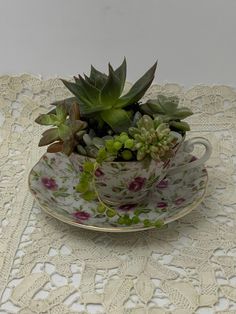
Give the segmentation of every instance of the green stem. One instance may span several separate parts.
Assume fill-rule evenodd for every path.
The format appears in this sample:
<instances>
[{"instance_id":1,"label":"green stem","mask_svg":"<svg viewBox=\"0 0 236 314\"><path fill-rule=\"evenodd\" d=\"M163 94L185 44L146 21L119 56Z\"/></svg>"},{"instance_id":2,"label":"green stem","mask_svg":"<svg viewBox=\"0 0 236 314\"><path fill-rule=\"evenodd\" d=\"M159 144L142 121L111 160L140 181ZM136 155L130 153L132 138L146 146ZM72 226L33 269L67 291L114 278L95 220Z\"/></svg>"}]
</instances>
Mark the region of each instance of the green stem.
<instances>
[{"instance_id":1,"label":"green stem","mask_svg":"<svg viewBox=\"0 0 236 314\"><path fill-rule=\"evenodd\" d=\"M99 195L99 194L96 187L95 178L95 173L99 166L102 166L96 161L94 164L93 176L92 183L93 189L95 193L100 204L106 208L106 210L111 210L115 211L117 216L121 217L121 216L115 209L110 207L104 203Z\"/></svg>"}]
</instances>

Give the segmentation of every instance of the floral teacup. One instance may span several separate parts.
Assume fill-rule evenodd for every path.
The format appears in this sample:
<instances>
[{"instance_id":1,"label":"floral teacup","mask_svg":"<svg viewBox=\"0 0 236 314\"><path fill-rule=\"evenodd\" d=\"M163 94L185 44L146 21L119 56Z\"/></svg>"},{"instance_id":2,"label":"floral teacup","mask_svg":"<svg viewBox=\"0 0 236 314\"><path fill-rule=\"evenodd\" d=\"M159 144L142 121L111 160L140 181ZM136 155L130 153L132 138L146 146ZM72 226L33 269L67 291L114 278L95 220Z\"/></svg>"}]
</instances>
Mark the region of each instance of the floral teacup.
<instances>
[{"instance_id":1,"label":"floral teacup","mask_svg":"<svg viewBox=\"0 0 236 314\"><path fill-rule=\"evenodd\" d=\"M110 161L104 162L101 167L96 170L95 174L96 178L95 180L96 188L100 198L107 204L116 205L130 204L139 202L145 198L155 182L157 185L167 174L167 173L183 171L193 168L202 164L211 156L211 143L205 138L196 137L186 141L182 140L173 148L173 157L172 157L164 162L158 162L152 159L149 163L142 161L118 162ZM182 152L178 150L182 146L182 150L189 152L193 151L194 144L200 144L205 146L205 154L199 159L195 160L190 163L174 168L170 168L172 162L177 154ZM74 153L71 153L70 159L76 171L81 172L83 171L83 166L84 162L89 160L94 161L94 159Z\"/></svg>"}]
</instances>

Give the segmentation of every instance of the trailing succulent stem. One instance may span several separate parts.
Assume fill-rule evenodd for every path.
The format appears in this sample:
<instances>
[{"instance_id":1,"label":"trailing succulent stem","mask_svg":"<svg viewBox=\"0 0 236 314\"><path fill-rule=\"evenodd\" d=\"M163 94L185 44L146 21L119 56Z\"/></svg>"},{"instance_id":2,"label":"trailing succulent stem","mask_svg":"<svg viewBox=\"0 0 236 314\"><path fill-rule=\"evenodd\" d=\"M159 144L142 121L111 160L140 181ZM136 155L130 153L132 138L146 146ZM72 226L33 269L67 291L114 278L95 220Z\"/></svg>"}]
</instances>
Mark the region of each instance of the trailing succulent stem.
<instances>
[{"instance_id":1,"label":"trailing succulent stem","mask_svg":"<svg viewBox=\"0 0 236 314\"><path fill-rule=\"evenodd\" d=\"M98 204L96 209L97 215L105 215L110 218L117 216L117 220L118 224L123 225L129 226L140 223L143 223L144 227L149 227L154 226L152 227L160 228L164 227L164 222L161 220L151 221L148 219L143 220L138 216L147 211L138 209L134 211L134 215L132 218L127 214L120 214L117 210L106 204L102 201L96 188L95 177L95 173L98 168L103 165L101 164L109 158L109 148L108 151L103 148L101 148L98 153L97 157L95 161L86 161L83 166L83 171L80 177L80 181L75 188L77 192L79 192L82 198L87 201L91 201L97 198ZM116 144L112 150L111 154L114 154L115 151L117 151ZM125 135L123 134L124 141L127 143L128 139L125 140Z\"/></svg>"}]
</instances>

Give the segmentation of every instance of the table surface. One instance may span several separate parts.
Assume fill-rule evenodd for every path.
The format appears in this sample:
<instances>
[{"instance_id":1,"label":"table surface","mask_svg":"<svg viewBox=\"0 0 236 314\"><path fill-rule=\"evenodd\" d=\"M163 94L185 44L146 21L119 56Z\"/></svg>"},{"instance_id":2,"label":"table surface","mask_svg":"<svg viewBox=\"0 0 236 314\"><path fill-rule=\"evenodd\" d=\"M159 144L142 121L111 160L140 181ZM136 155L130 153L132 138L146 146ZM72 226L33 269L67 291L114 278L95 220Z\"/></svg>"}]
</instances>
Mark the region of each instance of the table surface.
<instances>
[{"instance_id":1,"label":"table surface","mask_svg":"<svg viewBox=\"0 0 236 314\"><path fill-rule=\"evenodd\" d=\"M46 149L36 147L43 129L32 121L41 113L46 113L51 108L49 104L53 101L68 97L69 93L57 78L44 80L28 75L0 77L0 209L0 313L19 313L23 314L42 313L122 313L139 314L143 313L162 314L191 314L236 313L236 282L235 278L236 254L236 205L235 187L236 91L227 86L198 86L185 90L176 84L153 85L147 93L148 98L160 93L179 96L181 105L191 107L195 114L188 120L192 127L189 137L196 136L203 136L209 139L213 146L213 153L207 164L209 175L209 184L206 198L198 207L185 217L171 224L164 230L153 230L131 234L111 234L88 231L72 227L47 216L34 202L28 190L28 173Z\"/></svg>"}]
</instances>

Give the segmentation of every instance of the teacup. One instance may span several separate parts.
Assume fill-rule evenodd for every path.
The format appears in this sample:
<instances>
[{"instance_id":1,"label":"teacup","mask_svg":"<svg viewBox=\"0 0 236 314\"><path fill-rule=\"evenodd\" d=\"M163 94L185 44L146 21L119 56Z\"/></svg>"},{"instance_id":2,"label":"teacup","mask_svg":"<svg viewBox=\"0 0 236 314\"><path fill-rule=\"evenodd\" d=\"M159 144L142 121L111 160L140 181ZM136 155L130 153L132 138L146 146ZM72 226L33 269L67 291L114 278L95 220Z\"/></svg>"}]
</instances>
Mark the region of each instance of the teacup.
<instances>
[{"instance_id":1,"label":"teacup","mask_svg":"<svg viewBox=\"0 0 236 314\"><path fill-rule=\"evenodd\" d=\"M207 161L211 154L212 148L210 143L206 138L196 137L185 141L184 138L173 148L172 157L165 161L166 162L151 160L150 162L142 161L117 162L111 161L106 161L95 171L95 185L100 198L104 202L111 205L136 204L144 199L154 184L158 184L167 174L175 173L181 171L185 171L200 165ZM176 154L179 154L183 151L188 152L192 152L195 144L200 144L205 147L205 151L202 157L187 164L177 167L171 168L171 164L176 156ZM84 162L89 160L94 162L94 159L74 153L71 153L70 159L74 167L77 172L82 172ZM180 148L180 146L182 151L178 152Z\"/></svg>"}]
</instances>

